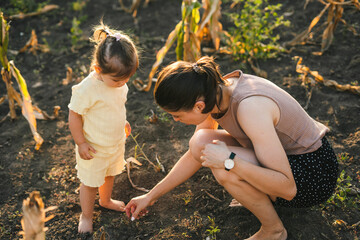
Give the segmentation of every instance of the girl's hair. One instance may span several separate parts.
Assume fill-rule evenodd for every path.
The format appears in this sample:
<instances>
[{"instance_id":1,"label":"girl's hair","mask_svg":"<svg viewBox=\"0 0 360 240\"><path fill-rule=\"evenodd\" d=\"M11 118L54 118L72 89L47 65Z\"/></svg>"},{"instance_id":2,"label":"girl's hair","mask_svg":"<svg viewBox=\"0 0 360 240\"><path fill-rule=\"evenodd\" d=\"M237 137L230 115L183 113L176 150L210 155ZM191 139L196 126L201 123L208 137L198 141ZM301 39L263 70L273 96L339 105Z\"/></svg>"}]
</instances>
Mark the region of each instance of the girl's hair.
<instances>
[{"instance_id":1,"label":"girl's hair","mask_svg":"<svg viewBox=\"0 0 360 240\"><path fill-rule=\"evenodd\" d=\"M192 63L183 61L178 61L167 66L160 72L154 90L154 96L156 103L167 111L176 112L180 110L185 111L191 110L197 101L202 98L205 103L205 107L201 113L208 113L213 109L215 105L219 107L222 98L221 91L222 85L226 85L227 81L221 76L220 72L219 65L215 63L213 57L201 57L196 63ZM221 96L217 99L218 92Z\"/></svg>"},{"instance_id":2,"label":"girl's hair","mask_svg":"<svg viewBox=\"0 0 360 240\"><path fill-rule=\"evenodd\" d=\"M98 65L101 69L101 73L106 74L110 74L114 77L119 78L127 78L133 75L138 67L139 66L138 53L135 45L129 36L120 31L112 30L101 21L100 24L93 29L94 32L93 37L91 40L96 43L95 49L93 54L92 65Z\"/></svg>"}]
</instances>

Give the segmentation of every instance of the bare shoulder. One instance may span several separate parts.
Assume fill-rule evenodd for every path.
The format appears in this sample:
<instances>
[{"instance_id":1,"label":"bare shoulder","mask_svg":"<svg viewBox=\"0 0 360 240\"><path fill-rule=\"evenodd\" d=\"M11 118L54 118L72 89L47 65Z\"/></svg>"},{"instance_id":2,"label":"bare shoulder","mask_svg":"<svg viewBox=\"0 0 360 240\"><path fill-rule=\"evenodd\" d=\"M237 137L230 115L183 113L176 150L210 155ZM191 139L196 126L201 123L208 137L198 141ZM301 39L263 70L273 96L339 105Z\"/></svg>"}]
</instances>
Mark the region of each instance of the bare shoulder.
<instances>
[{"instance_id":1,"label":"bare shoulder","mask_svg":"<svg viewBox=\"0 0 360 240\"><path fill-rule=\"evenodd\" d=\"M269 120L275 125L277 124L280 118L280 110L277 104L271 99L267 97L263 96L251 96L241 101L238 108L238 112L237 116L239 120L247 121L251 121L253 122L258 120L261 121Z\"/></svg>"},{"instance_id":2,"label":"bare shoulder","mask_svg":"<svg viewBox=\"0 0 360 240\"><path fill-rule=\"evenodd\" d=\"M267 110L271 110L278 107L276 103L271 99L267 97L263 96L259 96L255 95L256 96L251 96L241 101L239 105L239 110L251 110L251 109L256 111L260 110L262 111Z\"/></svg>"}]
</instances>

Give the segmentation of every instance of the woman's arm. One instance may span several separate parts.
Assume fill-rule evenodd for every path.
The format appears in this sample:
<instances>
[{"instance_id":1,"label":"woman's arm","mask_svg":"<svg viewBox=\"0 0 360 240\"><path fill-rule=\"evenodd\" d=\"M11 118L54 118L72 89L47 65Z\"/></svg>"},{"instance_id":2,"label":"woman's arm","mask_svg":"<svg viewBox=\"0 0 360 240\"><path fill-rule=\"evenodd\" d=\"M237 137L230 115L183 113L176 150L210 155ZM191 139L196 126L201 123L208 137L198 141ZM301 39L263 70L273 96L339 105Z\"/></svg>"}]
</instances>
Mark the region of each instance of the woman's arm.
<instances>
[{"instance_id":1,"label":"woman's arm","mask_svg":"<svg viewBox=\"0 0 360 240\"><path fill-rule=\"evenodd\" d=\"M187 151L180 159L171 170L166 177L157 184L150 192L146 194L132 199L126 206L125 210L128 217L132 216L131 217L132 220L136 219L140 213L145 211L146 207L153 205L155 201L165 194L167 193L177 186L184 182L188 179L196 172L201 168L201 164L192 157L190 151Z\"/></svg>"},{"instance_id":2,"label":"woman's arm","mask_svg":"<svg viewBox=\"0 0 360 240\"><path fill-rule=\"evenodd\" d=\"M251 155L246 156L243 151L239 151L234 160L235 166L230 171L238 176L239 180L243 180L249 183L261 191L269 195L281 197L288 200L293 198L296 193L296 187L287 157L285 152L278 137L274 127L277 123L280 117L280 113L276 104L268 98L256 96L257 97L251 97L242 101L239 107L237 116L239 123L246 134L251 140L254 147L254 152L256 159L243 159ZM224 142L215 141L211 144L206 145L202 153L203 166L207 167L224 169L224 160L229 157L231 152ZM236 153L236 146L231 149Z\"/></svg>"},{"instance_id":3,"label":"woman's arm","mask_svg":"<svg viewBox=\"0 0 360 240\"><path fill-rule=\"evenodd\" d=\"M235 166L232 171L249 183L260 190L270 195L281 197L288 200L293 198L296 193L296 186L286 154L275 130L275 126L280 118L280 111L276 103L267 97L256 96L243 100L239 106L237 118L242 128L246 134L251 140L253 144L255 154L261 166L252 164L239 158L235 158Z\"/></svg>"}]
</instances>

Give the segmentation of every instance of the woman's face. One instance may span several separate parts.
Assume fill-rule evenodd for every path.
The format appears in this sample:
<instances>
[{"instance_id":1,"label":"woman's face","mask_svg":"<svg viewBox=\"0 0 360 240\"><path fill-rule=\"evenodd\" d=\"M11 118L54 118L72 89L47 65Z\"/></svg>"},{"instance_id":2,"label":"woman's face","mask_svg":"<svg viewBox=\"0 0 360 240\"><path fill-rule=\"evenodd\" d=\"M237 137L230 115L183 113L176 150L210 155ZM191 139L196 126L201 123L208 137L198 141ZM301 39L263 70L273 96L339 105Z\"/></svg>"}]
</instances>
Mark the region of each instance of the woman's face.
<instances>
[{"instance_id":1,"label":"woman's face","mask_svg":"<svg viewBox=\"0 0 360 240\"><path fill-rule=\"evenodd\" d=\"M182 110L175 112L166 111L172 116L175 121L178 121L184 123L188 125L197 125L201 123L206 120L209 114L209 113L204 114L202 113L201 112L203 108L199 108L196 104L193 109L188 111L180 111Z\"/></svg>"}]
</instances>

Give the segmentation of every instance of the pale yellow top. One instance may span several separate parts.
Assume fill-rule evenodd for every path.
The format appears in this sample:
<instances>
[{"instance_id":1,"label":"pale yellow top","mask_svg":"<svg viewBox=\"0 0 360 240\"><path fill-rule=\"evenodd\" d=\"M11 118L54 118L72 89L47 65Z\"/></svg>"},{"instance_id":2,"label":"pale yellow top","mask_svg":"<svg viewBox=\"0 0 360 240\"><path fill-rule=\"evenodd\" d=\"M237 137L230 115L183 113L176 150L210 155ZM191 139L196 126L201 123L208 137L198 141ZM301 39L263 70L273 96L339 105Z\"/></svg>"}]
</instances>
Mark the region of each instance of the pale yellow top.
<instances>
[{"instance_id":1,"label":"pale yellow top","mask_svg":"<svg viewBox=\"0 0 360 240\"><path fill-rule=\"evenodd\" d=\"M73 111L81 115L82 115L84 135L86 139L96 150L99 154L104 153L105 155L112 154L116 152L120 144L125 144L125 132L126 112L125 105L127 98L128 88L126 84L122 87L116 88L109 87L95 77L95 72L91 72L87 77L78 84L72 87L72 96L68 107Z\"/></svg>"}]
</instances>

